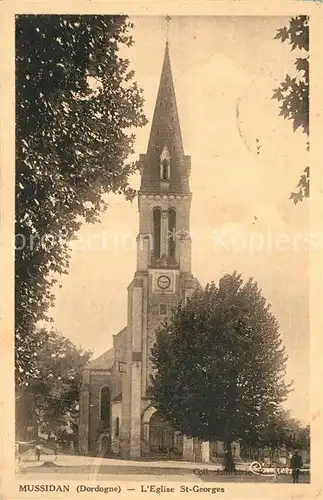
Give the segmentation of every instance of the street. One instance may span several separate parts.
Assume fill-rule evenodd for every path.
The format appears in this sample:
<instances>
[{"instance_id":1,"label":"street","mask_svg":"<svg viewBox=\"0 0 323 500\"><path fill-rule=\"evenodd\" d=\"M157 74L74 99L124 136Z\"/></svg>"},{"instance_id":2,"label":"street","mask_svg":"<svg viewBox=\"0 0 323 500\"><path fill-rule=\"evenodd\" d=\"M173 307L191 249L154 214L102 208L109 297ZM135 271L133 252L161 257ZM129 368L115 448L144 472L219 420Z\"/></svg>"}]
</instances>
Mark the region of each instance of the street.
<instances>
[{"instance_id":1,"label":"street","mask_svg":"<svg viewBox=\"0 0 323 500\"><path fill-rule=\"evenodd\" d=\"M130 461L114 459L63 455L59 455L55 461L55 456L44 456L39 462L31 458L20 461L18 476L19 480L62 480L63 475L64 480L81 481L106 481L108 475L110 480L134 481L141 482L150 481L158 477L159 481L202 484L209 483L249 482L254 483L262 482L271 483L292 483L292 478L290 474L268 475L256 475L248 472L248 464L236 464L237 470L235 474L227 474L222 471L218 464L211 464L176 461L152 461L148 462L140 461ZM301 475L300 483L310 483L309 475Z\"/></svg>"}]
</instances>

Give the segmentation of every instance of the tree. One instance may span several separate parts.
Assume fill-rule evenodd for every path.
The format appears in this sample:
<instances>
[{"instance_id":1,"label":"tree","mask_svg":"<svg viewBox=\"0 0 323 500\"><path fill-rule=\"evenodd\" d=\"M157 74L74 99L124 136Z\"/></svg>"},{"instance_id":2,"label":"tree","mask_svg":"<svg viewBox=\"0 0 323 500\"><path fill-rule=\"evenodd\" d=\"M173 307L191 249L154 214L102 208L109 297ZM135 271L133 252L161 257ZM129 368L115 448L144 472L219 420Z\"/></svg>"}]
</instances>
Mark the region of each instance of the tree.
<instances>
[{"instance_id":1,"label":"tree","mask_svg":"<svg viewBox=\"0 0 323 500\"><path fill-rule=\"evenodd\" d=\"M284 446L289 450L298 448L307 449L309 448L309 426L305 426L299 421L290 415L290 412L284 411L280 416L278 423L278 430L281 436L281 440Z\"/></svg>"},{"instance_id":2,"label":"tree","mask_svg":"<svg viewBox=\"0 0 323 500\"><path fill-rule=\"evenodd\" d=\"M289 411L282 409L281 410L272 415L269 416L265 427L259 439L255 442L242 441L241 445L246 451L251 449L258 460L260 459L260 452L266 448L271 448L271 458L274 462L275 456L279 457L283 449L286 454L286 458L288 457L291 450L298 449L310 451L310 428L308 424L306 426L292 416Z\"/></svg>"},{"instance_id":3,"label":"tree","mask_svg":"<svg viewBox=\"0 0 323 500\"><path fill-rule=\"evenodd\" d=\"M297 50L299 57L296 58L295 65L297 74L294 78L287 74L284 81L274 91L273 98L277 99L280 103L280 115L287 119L292 120L294 131L300 128L308 137L309 133L309 29L307 16L298 16L291 19L288 27L278 29L275 38L284 42L286 41L292 45L292 50ZM297 186L297 192L293 192L290 197L296 204L304 198L309 196L309 166L306 166Z\"/></svg>"},{"instance_id":4,"label":"tree","mask_svg":"<svg viewBox=\"0 0 323 500\"><path fill-rule=\"evenodd\" d=\"M305 439L306 429L298 420L291 416L289 411L281 410L280 412L271 417L266 428L261 440L261 444L264 446L269 446L272 450L272 454L284 446L288 450L293 449L298 447L303 448L308 448L308 444Z\"/></svg>"},{"instance_id":5,"label":"tree","mask_svg":"<svg viewBox=\"0 0 323 500\"><path fill-rule=\"evenodd\" d=\"M299 431L298 437L298 441L297 446L302 449L307 450L308 454L308 461L310 458L310 438L311 440L310 433L310 427L311 426L307 425L306 426L302 426Z\"/></svg>"},{"instance_id":6,"label":"tree","mask_svg":"<svg viewBox=\"0 0 323 500\"><path fill-rule=\"evenodd\" d=\"M162 325L157 334L151 357L155 373L151 378L151 394L152 402L163 418L173 424L175 429L186 435L208 441L223 440L226 453L226 469L230 471L234 469L231 447L233 441L241 439L253 441L259 438L267 424L268 418L278 412L281 404L286 398L289 389L284 380L287 357L279 334L277 322L256 283L251 279L244 284L240 274L235 273L222 277L218 285L212 282L175 310L169 322Z\"/></svg>"},{"instance_id":7,"label":"tree","mask_svg":"<svg viewBox=\"0 0 323 500\"><path fill-rule=\"evenodd\" d=\"M40 347L39 354L34 358L38 374L24 391L22 397L17 400L17 433L20 439L26 439L26 432L28 424L34 428L32 438L38 438L38 428L49 437L53 434L57 437L64 435L68 429L72 438L76 440L79 397L81 381L81 370L90 359L91 353L78 348L68 339L54 330L48 331L42 329L37 331Z\"/></svg>"},{"instance_id":8,"label":"tree","mask_svg":"<svg viewBox=\"0 0 323 500\"><path fill-rule=\"evenodd\" d=\"M136 164L127 160L133 152L134 135L130 132L133 128L145 125L142 92L138 87L128 61L119 56L119 47L133 44L130 32L132 25L125 16L69 15L19 15L16 19L16 232L15 242L16 254L15 284L16 306L16 372L17 386L21 386L38 374L33 360L38 348L38 335L34 332L37 321L47 319L47 311L53 304L52 287L58 275L67 272L70 257L68 243L84 222L98 222L100 213L108 207L103 194L110 192L119 193L131 199L134 193L128 185L128 178L137 168Z\"/></svg>"}]
</instances>

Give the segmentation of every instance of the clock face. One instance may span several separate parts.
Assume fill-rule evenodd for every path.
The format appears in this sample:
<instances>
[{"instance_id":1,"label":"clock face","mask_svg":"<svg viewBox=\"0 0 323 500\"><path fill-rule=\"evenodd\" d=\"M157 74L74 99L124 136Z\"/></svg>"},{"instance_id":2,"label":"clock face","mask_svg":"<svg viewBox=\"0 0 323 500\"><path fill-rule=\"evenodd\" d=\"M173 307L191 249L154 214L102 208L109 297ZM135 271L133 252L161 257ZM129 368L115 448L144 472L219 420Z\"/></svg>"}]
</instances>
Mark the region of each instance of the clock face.
<instances>
[{"instance_id":1,"label":"clock face","mask_svg":"<svg viewBox=\"0 0 323 500\"><path fill-rule=\"evenodd\" d=\"M164 290L168 288L169 288L171 282L169 277L165 275L161 275L157 280L158 287Z\"/></svg>"}]
</instances>

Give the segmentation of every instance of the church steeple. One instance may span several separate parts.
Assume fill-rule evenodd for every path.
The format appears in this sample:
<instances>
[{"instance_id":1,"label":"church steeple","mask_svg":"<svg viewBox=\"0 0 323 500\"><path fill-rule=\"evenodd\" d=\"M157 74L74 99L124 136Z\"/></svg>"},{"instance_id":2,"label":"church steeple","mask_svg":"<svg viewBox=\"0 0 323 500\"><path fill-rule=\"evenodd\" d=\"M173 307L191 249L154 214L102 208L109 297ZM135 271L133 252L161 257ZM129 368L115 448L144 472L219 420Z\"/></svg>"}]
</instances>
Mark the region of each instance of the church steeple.
<instances>
[{"instance_id":1,"label":"church steeple","mask_svg":"<svg viewBox=\"0 0 323 500\"><path fill-rule=\"evenodd\" d=\"M185 155L183 145L171 68L168 43L167 41L157 98L151 128L147 151L146 155L140 155L141 185L138 195L139 215L139 228L137 269L142 272L148 269L177 269L185 273L190 273L191 265L190 212L191 195L189 187L190 163L190 157Z\"/></svg>"},{"instance_id":2,"label":"church steeple","mask_svg":"<svg viewBox=\"0 0 323 500\"><path fill-rule=\"evenodd\" d=\"M173 80L170 59L168 42L166 42L164 59L160 81L147 150L147 155L140 155L141 169L142 175L140 191L153 193L164 192L179 194L189 193L189 184L190 158L184 155L184 151Z\"/></svg>"}]
</instances>

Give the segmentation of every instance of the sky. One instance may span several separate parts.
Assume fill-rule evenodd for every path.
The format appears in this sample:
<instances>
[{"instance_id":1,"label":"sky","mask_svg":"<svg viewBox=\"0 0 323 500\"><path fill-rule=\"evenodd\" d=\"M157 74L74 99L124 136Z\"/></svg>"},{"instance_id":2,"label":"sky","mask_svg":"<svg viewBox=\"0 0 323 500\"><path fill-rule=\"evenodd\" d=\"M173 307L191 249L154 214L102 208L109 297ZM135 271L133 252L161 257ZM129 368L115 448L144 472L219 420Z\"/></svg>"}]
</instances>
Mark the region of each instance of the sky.
<instances>
[{"instance_id":1,"label":"sky","mask_svg":"<svg viewBox=\"0 0 323 500\"><path fill-rule=\"evenodd\" d=\"M192 193L191 230L193 242L192 257L193 272L203 286L210 281L218 281L225 273L240 272L244 279L255 278L280 325L280 331L288 354L287 381L294 380L294 391L289 397L287 406L297 418L309 422L309 316L308 201L295 205L288 199L307 163L306 138L299 132L293 132L292 123L279 116L278 102L271 98L273 90L285 77L286 73L294 74L293 62L296 55L288 45L274 39L276 30L289 22L287 17L205 17L172 17L169 26L169 42L171 62L185 152L193 157L190 184ZM138 230L138 216L137 201L129 202L116 195L108 195L109 209L102 215L100 224L84 225L79 233L79 241L73 244L69 275L60 278L60 286L55 288L56 304L51 313L54 319L54 327L78 345L99 355L112 346L112 335L119 332L126 324L127 308L127 287L132 280L136 264L136 238ZM165 18L161 17L132 18L135 25L133 31L134 45L120 53L129 59L139 86L144 89L145 110L149 123L145 128L136 131L135 156L146 152L150 127L160 76L167 33ZM135 175L131 180L132 187L139 188L139 177Z\"/></svg>"}]
</instances>

